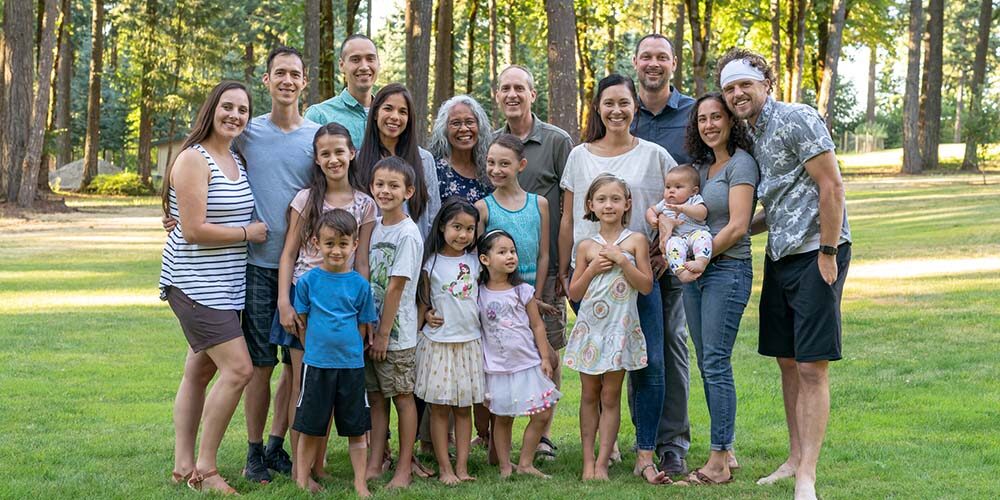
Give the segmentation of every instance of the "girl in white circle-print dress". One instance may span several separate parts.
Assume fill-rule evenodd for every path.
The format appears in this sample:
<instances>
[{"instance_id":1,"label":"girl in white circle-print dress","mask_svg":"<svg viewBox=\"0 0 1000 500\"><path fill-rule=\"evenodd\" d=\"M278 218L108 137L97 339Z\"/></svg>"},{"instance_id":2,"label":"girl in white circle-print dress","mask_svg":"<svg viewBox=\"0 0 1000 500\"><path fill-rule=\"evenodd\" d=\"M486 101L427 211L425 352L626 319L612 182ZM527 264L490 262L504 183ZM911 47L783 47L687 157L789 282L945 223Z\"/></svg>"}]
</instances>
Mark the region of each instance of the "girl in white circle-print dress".
<instances>
[{"instance_id":1,"label":"girl in white circle-print dress","mask_svg":"<svg viewBox=\"0 0 1000 500\"><path fill-rule=\"evenodd\" d=\"M637 293L649 293L653 286L646 235L625 228L631 212L632 197L625 181L611 174L600 174L590 185L585 200L585 219L600 222L598 233L579 244L576 251L576 265L569 288L569 299L582 302L564 354L564 365L581 373L580 423L583 457L583 479L607 479L610 455L620 426L620 394L625 372L644 368L647 364L647 352L636 303ZM599 428L601 441L598 454L595 461L594 450ZM638 469L636 475L644 473L644 469Z\"/></svg>"}]
</instances>

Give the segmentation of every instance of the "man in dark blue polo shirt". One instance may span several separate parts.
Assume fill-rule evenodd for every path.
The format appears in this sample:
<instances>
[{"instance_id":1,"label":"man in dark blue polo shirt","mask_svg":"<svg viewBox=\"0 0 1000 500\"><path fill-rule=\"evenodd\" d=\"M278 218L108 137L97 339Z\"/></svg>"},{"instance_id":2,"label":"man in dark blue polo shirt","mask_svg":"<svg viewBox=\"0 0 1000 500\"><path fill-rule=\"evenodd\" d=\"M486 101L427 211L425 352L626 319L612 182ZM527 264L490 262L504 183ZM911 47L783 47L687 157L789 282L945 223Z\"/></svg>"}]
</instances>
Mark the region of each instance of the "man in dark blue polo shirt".
<instances>
[{"instance_id":1,"label":"man in dark blue polo shirt","mask_svg":"<svg viewBox=\"0 0 1000 500\"><path fill-rule=\"evenodd\" d=\"M686 324L681 295L681 282L671 273L664 273L666 267L661 254L652 258L653 270L659 278L664 314L664 332L665 398L657 438L657 451L662 469L670 475L686 473L685 457L690 445L690 427L688 417L689 369ZM631 127L633 135L660 145L680 164L690 163L690 159L685 149L685 132L695 100L682 94L670 84L676 64L672 46L667 38L659 34L649 34L640 39L636 47L633 62L638 82L639 108Z\"/></svg>"}]
</instances>

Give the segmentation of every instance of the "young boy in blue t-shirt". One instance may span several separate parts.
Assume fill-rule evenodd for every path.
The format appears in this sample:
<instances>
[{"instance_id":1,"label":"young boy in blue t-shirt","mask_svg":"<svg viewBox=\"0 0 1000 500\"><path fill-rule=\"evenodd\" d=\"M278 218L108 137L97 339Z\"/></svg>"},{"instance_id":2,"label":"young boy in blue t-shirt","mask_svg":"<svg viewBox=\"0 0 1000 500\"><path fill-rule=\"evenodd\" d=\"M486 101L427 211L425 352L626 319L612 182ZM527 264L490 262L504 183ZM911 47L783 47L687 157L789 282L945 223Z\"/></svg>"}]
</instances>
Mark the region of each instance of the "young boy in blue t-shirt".
<instances>
[{"instance_id":1,"label":"young boy in blue t-shirt","mask_svg":"<svg viewBox=\"0 0 1000 500\"><path fill-rule=\"evenodd\" d=\"M313 243L322 251L323 263L300 277L295 290L294 307L305 325L302 386L293 429L301 433L296 452L295 481L302 488L315 493L322 488L310 475L313 465L323 459L319 454L328 431L332 411L338 435L348 437L350 458L354 475L354 486L359 496L370 496L364 475L367 464L365 434L370 428L370 419L365 390L364 359L364 335L368 325L378 321L369 282L350 268L351 257L358 245L358 230L355 218L345 210L335 209L325 213L319 218Z\"/></svg>"}]
</instances>

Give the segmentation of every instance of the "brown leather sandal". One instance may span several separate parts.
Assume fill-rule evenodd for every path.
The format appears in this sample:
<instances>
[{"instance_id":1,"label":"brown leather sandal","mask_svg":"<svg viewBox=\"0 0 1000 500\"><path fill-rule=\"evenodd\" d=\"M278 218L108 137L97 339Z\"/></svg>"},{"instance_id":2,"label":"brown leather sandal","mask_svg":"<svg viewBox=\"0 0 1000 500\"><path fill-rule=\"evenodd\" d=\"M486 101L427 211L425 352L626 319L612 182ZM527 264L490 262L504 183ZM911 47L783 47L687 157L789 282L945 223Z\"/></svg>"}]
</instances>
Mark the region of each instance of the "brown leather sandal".
<instances>
[{"instance_id":1,"label":"brown leather sandal","mask_svg":"<svg viewBox=\"0 0 1000 500\"><path fill-rule=\"evenodd\" d=\"M213 469L205 473L201 473L194 469L191 474L187 482L188 487L196 491L204 491L204 480L211 477L220 475L217 469ZM212 489L226 495L238 495L237 491L227 484L226 485L226 489Z\"/></svg>"},{"instance_id":2,"label":"brown leather sandal","mask_svg":"<svg viewBox=\"0 0 1000 500\"><path fill-rule=\"evenodd\" d=\"M171 480L174 485L186 484L193 474L193 470L185 474L181 474L175 471L171 471Z\"/></svg>"}]
</instances>

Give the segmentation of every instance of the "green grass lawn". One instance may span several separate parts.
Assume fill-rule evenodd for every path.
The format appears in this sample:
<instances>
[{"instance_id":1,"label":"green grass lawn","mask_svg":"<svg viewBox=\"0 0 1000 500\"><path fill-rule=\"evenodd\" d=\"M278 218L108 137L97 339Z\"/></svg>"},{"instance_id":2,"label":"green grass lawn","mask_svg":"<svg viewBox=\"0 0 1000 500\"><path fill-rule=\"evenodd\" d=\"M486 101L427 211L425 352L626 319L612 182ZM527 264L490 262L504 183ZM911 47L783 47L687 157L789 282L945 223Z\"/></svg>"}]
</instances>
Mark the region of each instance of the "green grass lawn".
<instances>
[{"instance_id":1,"label":"green grass lawn","mask_svg":"<svg viewBox=\"0 0 1000 500\"><path fill-rule=\"evenodd\" d=\"M983 186L981 176L856 179L848 184L849 212L856 245L843 303L845 359L832 366L832 416L819 469L819 494L824 498L991 498L1000 494L1000 439L996 429L1000 419L1000 350L1000 185L994 173ZM0 498L140 498L194 495L168 482L172 461L172 401L180 378L186 343L169 308L158 300L156 285L163 239L155 199L70 198L66 201L80 212L33 216L30 220L0 219L0 441ZM502 482L478 450L469 462L478 482L450 488L419 479L408 492L381 492L382 481L372 484L377 496L411 498L441 495L474 498L683 497L687 498L790 497L792 481L762 488L753 482L785 460L787 443L776 364L756 354L757 305L764 239L755 238L755 290L743 322L733 359L739 400L737 454L742 466L733 485L710 488L648 487L630 474L633 454L625 452L625 464L613 466L610 484L582 484L577 415L580 382L572 372L566 374L554 431L560 453L558 461L540 466L555 477L548 481L519 478ZM241 408L234 418L220 452L221 471L241 493L254 497L306 497L284 476L265 488L237 479L245 453L245 426ZM708 420L701 383L693 362L690 407L693 441L688 465L699 466L708 454ZM329 459L332 479L323 497L350 497L349 467L345 442L335 437ZM633 430L625 417L618 441L627 452L633 442Z\"/></svg>"}]
</instances>

